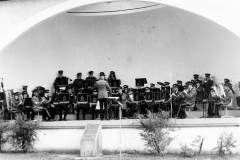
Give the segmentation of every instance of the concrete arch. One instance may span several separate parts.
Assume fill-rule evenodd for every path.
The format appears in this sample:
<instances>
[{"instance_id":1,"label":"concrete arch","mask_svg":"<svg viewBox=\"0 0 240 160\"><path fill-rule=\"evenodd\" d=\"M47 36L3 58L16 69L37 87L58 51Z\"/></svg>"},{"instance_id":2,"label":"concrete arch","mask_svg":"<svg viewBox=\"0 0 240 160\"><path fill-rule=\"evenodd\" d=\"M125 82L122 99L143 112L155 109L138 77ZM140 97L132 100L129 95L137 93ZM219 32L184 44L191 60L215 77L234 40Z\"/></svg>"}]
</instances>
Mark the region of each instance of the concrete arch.
<instances>
[{"instance_id":1,"label":"concrete arch","mask_svg":"<svg viewBox=\"0 0 240 160\"><path fill-rule=\"evenodd\" d=\"M57 5L45 10L34 16L15 28L6 38L5 36L1 42L0 40L0 53L20 36L30 29L36 25L49 18L57 15L63 12L77 7L94 3L103 2L102 0L94 0L82 1L70 0ZM181 2L173 0L169 1L170 0L151 0L151 2L161 3L172 6L189 11L202 16L215 22L219 24L228 29L237 35L240 36L240 32L239 30L240 26L240 22L238 20L238 16L234 15L231 15L231 17L227 16L215 9L207 6L202 5L193 0L182 0Z\"/></svg>"}]
</instances>

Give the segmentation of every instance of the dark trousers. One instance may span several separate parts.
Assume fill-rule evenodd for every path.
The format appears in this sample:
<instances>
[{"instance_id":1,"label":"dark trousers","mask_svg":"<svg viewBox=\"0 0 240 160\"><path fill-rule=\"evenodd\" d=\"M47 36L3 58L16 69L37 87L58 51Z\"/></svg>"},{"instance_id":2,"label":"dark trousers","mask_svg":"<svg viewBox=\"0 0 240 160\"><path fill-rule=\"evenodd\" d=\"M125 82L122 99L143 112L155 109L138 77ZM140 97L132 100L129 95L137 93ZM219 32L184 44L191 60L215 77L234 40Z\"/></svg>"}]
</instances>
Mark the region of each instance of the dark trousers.
<instances>
[{"instance_id":1,"label":"dark trousers","mask_svg":"<svg viewBox=\"0 0 240 160\"><path fill-rule=\"evenodd\" d=\"M212 103L209 103L208 108L208 115L210 116L214 116L215 112L215 110L214 103L210 102Z\"/></svg>"},{"instance_id":2,"label":"dark trousers","mask_svg":"<svg viewBox=\"0 0 240 160\"><path fill-rule=\"evenodd\" d=\"M146 102L141 102L139 105L140 108L139 113L144 115L148 114L147 113L148 106Z\"/></svg>"},{"instance_id":3,"label":"dark trousers","mask_svg":"<svg viewBox=\"0 0 240 160\"><path fill-rule=\"evenodd\" d=\"M83 119L85 119L85 116L87 112L88 108L88 104L77 104L76 110L77 114L77 121L78 119L79 121L80 113L81 108L83 112Z\"/></svg>"},{"instance_id":4,"label":"dark trousers","mask_svg":"<svg viewBox=\"0 0 240 160\"><path fill-rule=\"evenodd\" d=\"M215 104L213 103L209 103L208 111L208 115L210 116L214 116L220 118L219 110L220 108L220 104L216 103Z\"/></svg>"},{"instance_id":5,"label":"dark trousers","mask_svg":"<svg viewBox=\"0 0 240 160\"><path fill-rule=\"evenodd\" d=\"M35 114L34 110L32 109L34 108L26 108L26 111L27 119L30 119L31 117L31 120L34 120Z\"/></svg>"},{"instance_id":6,"label":"dark trousers","mask_svg":"<svg viewBox=\"0 0 240 160\"><path fill-rule=\"evenodd\" d=\"M64 119L66 119L68 110L68 104L61 104L57 105L57 106L60 119L61 121L62 119L62 109L64 112Z\"/></svg>"},{"instance_id":7,"label":"dark trousers","mask_svg":"<svg viewBox=\"0 0 240 160\"><path fill-rule=\"evenodd\" d=\"M177 114L176 116L181 118L185 118L187 116L184 110L185 107L190 105L184 102L182 103L180 103Z\"/></svg>"},{"instance_id":8,"label":"dark trousers","mask_svg":"<svg viewBox=\"0 0 240 160\"><path fill-rule=\"evenodd\" d=\"M96 105L92 105L91 107L91 111L92 119L98 118L99 110L96 110Z\"/></svg>"},{"instance_id":9,"label":"dark trousers","mask_svg":"<svg viewBox=\"0 0 240 160\"><path fill-rule=\"evenodd\" d=\"M54 107L50 107L49 106L48 111L50 115L50 117L49 118L53 120L55 119L56 111Z\"/></svg>"},{"instance_id":10,"label":"dark trousers","mask_svg":"<svg viewBox=\"0 0 240 160\"><path fill-rule=\"evenodd\" d=\"M113 117L115 119L117 119L119 114L119 106L117 105L112 105L111 108L111 113L113 113ZM110 115L112 116L112 114ZM111 118L112 118L112 117L111 117Z\"/></svg>"},{"instance_id":11,"label":"dark trousers","mask_svg":"<svg viewBox=\"0 0 240 160\"><path fill-rule=\"evenodd\" d=\"M100 119L103 120L105 116L105 119L108 119L108 115L107 102L107 98L103 98L105 99L99 99L100 105ZM105 114L103 114L103 113L103 108L104 106Z\"/></svg>"}]
</instances>

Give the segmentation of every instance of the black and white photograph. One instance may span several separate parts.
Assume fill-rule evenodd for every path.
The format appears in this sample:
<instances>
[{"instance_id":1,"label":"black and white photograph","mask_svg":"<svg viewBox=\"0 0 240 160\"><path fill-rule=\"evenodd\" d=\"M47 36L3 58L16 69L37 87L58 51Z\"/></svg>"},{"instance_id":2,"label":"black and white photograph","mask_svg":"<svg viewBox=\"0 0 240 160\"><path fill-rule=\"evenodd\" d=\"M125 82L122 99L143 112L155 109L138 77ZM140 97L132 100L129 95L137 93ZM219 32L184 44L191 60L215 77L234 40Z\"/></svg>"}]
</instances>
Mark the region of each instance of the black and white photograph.
<instances>
[{"instance_id":1,"label":"black and white photograph","mask_svg":"<svg viewBox=\"0 0 240 160\"><path fill-rule=\"evenodd\" d=\"M0 0L0 160L137 160L141 159L146 160L240 160L240 155L240 8L240 0L234 0L57 0Z\"/></svg>"}]
</instances>

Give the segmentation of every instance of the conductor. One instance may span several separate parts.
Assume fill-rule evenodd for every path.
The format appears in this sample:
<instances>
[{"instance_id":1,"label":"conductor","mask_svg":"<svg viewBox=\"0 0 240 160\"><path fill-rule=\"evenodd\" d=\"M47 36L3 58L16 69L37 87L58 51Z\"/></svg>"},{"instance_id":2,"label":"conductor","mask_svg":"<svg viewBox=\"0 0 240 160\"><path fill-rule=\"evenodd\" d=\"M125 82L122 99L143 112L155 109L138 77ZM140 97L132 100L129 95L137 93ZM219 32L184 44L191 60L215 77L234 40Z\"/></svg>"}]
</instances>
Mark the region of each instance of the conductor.
<instances>
[{"instance_id":1,"label":"conductor","mask_svg":"<svg viewBox=\"0 0 240 160\"><path fill-rule=\"evenodd\" d=\"M100 78L96 83L94 86L94 88L98 88L98 99L100 103L100 119L103 120L105 116L105 120L108 120L108 113L107 113L108 111L107 106L108 98L108 94L107 89L109 92L109 96L113 95L112 94L112 91L108 83L105 79L105 75L104 72L100 72L99 78ZM105 113L103 116L103 107L104 105Z\"/></svg>"}]
</instances>

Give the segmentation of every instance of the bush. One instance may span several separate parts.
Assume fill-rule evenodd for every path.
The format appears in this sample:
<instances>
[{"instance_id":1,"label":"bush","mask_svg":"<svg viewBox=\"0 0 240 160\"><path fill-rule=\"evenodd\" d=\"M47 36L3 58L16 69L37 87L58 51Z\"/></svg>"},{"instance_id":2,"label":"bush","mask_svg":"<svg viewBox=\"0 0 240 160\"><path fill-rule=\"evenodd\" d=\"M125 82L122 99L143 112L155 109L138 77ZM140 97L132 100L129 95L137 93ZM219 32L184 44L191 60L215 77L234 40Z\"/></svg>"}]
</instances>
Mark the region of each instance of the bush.
<instances>
[{"instance_id":1,"label":"bush","mask_svg":"<svg viewBox=\"0 0 240 160\"><path fill-rule=\"evenodd\" d=\"M193 156L193 150L190 148L188 146L185 142L184 146L180 141L180 151L181 149L180 154L181 156L190 158L191 157Z\"/></svg>"},{"instance_id":2,"label":"bush","mask_svg":"<svg viewBox=\"0 0 240 160\"><path fill-rule=\"evenodd\" d=\"M8 141L7 134L9 128L9 124L5 122L2 121L4 120L0 120L0 153L2 150L2 145Z\"/></svg>"},{"instance_id":3,"label":"bush","mask_svg":"<svg viewBox=\"0 0 240 160\"><path fill-rule=\"evenodd\" d=\"M149 118L145 118L141 116L139 118L139 122L143 129L143 132L139 134L145 142L146 149L153 151L155 151L159 154L163 154L166 148L174 138L170 137L169 133L175 131L175 123L164 117L166 116L161 113L154 113L148 112L147 117Z\"/></svg>"},{"instance_id":4,"label":"bush","mask_svg":"<svg viewBox=\"0 0 240 160\"><path fill-rule=\"evenodd\" d=\"M191 144L194 148L195 146L195 154L201 154L203 143L205 138L201 137L203 136L198 135L198 136L194 138Z\"/></svg>"},{"instance_id":5,"label":"bush","mask_svg":"<svg viewBox=\"0 0 240 160\"><path fill-rule=\"evenodd\" d=\"M30 122L25 122L23 117L22 116L18 116L15 122L11 128L11 132L9 136L9 141L12 147L16 149L14 150L19 150L19 149L26 153L26 152L31 151L34 149L34 145L35 143L38 139L36 130L39 126L40 125L36 122L34 122L28 121Z\"/></svg>"},{"instance_id":6,"label":"bush","mask_svg":"<svg viewBox=\"0 0 240 160\"><path fill-rule=\"evenodd\" d=\"M222 133L218 139L216 146L213 150L216 150L218 154L222 155L227 153L231 154L232 152L231 153L231 148L236 148L235 142L236 144L237 140L234 139L233 133L228 134L225 130L223 133L222 131Z\"/></svg>"}]
</instances>

